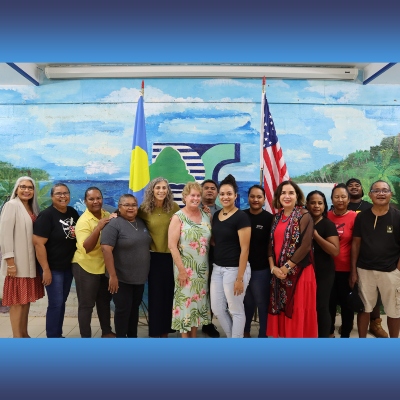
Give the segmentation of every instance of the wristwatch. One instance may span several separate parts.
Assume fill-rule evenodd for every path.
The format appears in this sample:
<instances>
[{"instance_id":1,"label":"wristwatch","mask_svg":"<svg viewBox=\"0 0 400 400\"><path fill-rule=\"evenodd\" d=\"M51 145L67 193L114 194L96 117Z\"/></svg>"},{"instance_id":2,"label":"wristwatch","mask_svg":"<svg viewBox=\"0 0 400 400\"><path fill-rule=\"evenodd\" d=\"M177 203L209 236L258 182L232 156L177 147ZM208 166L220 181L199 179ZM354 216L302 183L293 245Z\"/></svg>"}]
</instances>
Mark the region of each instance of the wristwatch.
<instances>
[{"instance_id":1,"label":"wristwatch","mask_svg":"<svg viewBox=\"0 0 400 400\"><path fill-rule=\"evenodd\" d=\"M288 274L290 272L291 268L289 264L288 263L287 261L284 265L284 267L286 267L288 271Z\"/></svg>"}]
</instances>

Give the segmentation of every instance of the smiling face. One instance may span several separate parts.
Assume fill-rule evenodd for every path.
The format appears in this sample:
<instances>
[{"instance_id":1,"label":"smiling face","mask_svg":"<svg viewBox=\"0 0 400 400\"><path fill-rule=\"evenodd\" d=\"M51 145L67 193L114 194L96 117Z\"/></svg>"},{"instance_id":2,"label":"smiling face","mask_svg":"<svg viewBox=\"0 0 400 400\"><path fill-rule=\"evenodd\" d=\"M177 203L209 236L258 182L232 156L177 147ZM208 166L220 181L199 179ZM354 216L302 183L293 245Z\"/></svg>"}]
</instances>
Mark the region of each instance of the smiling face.
<instances>
[{"instance_id":1,"label":"smiling face","mask_svg":"<svg viewBox=\"0 0 400 400\"><path fill-rule=\"evenodd\" d=\"M85 199L85 203L87 207L87 208L92 214L96 216L96 215L101 214L101 211L103 203L103 199L100 191L93 189L95 190L90 190L88 191Z\"/></svg>"},{"instance_id":2,"label":"smiling face","mask_svg":"<svg viewBox=\"0 0 400 400\"><path fill-rule=\"evenodd\" d=\"M335 213L341 214L347 211L347 208L350 201L347 191L343 188L337 188L333 191L332 196L332 202L334 209Z\"/></svg>"},{"instance_id":3,"label":"smiling face","mask_svg":"<svg viewBox=\"0 0 400 400\"><path fill-rule=\"evenodd\" d=\"M22 180L19 185L16 192L16 196L23 202L26 202L33 198L34 194L34 187L33 183L29 180Z\"/></svg>"},{"instance_id":4,"label":"smiling face","mask_svg":"<svg viewBox=\"0 0 400 400\"><path fill-rule=\"evenodd\" d=\"M118 206L119 214L121 217L129 221L135 221L137 213L138 213L138 204L136 198L134 197L128 196L130 197L122 197Z\"/></svg>"},{"instance_id":5,"label":"smiling face","mask_svg":"<svg viewBox=\"0 0 400 400\"><path fill-rule=\"evenodd\" d=\"M295 189L292 185L288 184L287 184L282 187L282 191L279 200L280 203L284 209L285 210L291 210L295 207L297 200L297 195Z\"/></svg>"},{"instance_id":6,"label":"smiling face","mask_svg":"<svg viewBox=\"0 0 400 400\"><path fill-rule=\"evenodd\" d=\"M324 200L322 196L318 194L313 194L309 199L307 203L307 208L311 215L314 219L319 219L323 214L325 210L325 205Z\"/></svg>"},{"instance_id":7,"label":"smiling face","mask_svg":"<svg viewBox=\"0 0 400 400\"><path fill-rule=\"evenodd\" d=\"M350 194L351 199L355 199L354 200L362 198L362 191L363 193L362 186L357 182L351 182L347 187L348 190Z\"/></svg>"},{"instance_id":8,"label":"smiling face","mask_svg":"<svg viewBox=\"0 0 400 400\"><path fill-rule=\"evenodd\" d=\"M69 189L65 186L61 185L54 188L54 192L52 196L51 195L52 202L54 207L60 210L65 210L70 201L70 196Z\"/></svg>"},{"instance_id":9,"label":"smiling face","mask_svg":"<svg viewBox=\"0 0 400 400\"><path fill-rule=\"evenodd\" d=\"M233 207L234 206L237 195L234 190L232 186L228 184L225 184L220 187L219 194L219 198L220 202L224 208L228 209Z\"/></svg>"},{"instance_id":10,"label":"smiling face","mask_svg":"<svg viewBox=\"0 0 400 400\"><path fill-rule=\"evenodd\" d=\"M193 209L197 209L199 206L201 202L201 194L198 190L194 189L191 189L189 194L185 196L184 197L186 207Z\"/></svg>"},{"instance_id":11,"label":"smiling face","mask_svg":"<svg viewBox=\"0 0 400 400\"><path fill-rule=\"evenodd\" d=\"M156 184L153 189L153 193L156 204L157 203L162 205L162 204L166 197L168 192L168 185L165 181L161 181L157 183Z\"/></svg>"},{"instance_id":12,"label":"smiling face","mask_svg":"<svg viewBox=\"0 0 400 400\"><path fill-rule=\"evenodd\" d=\"M265 202L265 198L264 194L261 189L257 188L252 188L249 194L248 199L249 204L251 212L254 213L260 213Z\"/></svg>"},{"instance_id":13,"label":"smiling face","mask_svg":"<svg viewBox=\"0 0 400 400\"><path fill-rule=\"evenodd\" d=\"M375 183L374 183L369 194L369 196L375 206L388 206L392 197L392 193L389 186L386 182L377 182Z\"/></svg>"}]
</instances>

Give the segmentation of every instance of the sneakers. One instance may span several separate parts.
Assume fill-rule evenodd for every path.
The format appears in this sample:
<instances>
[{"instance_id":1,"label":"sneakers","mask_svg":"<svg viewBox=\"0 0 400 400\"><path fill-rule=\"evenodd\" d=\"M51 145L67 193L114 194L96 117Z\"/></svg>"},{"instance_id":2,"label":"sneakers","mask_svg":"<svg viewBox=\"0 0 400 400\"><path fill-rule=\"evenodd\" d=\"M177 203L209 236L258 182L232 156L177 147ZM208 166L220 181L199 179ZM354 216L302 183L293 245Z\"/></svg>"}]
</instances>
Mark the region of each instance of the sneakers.
<instances>
[{"instance_id":1,"label":"sneakers","mask_svg":"<svg viewBox=\"0 0 400 400\"><path fill-rule=\"evenodd\" d=\"M251 336L250 332L244 332L244 336L242 337L247 338L251 338Z\"/></svg>"},{"instance_id":2,"label":"sneakers","mask_svg":"<svg viewBox=\"0 0 400 400\"><path fill-rule=\"evenodd\" d=\"M210 323L212 324L204 325L202 327L202 332L208 335L209 337L214 338L219 338L220 336L220 334L214 324Z\"/></svg>"},{"instance_id":3,"label":"sneakers","mask_svg":"<svg viewBox=\"0 0 400 400\"><path fill-rule=\"evenodd\" d=\"M382 328L381 324L382 320L381 318L376 318L378 319L371 320L369 326L369 333L370 333L377 338L388 338L388 333Z\"/></svg>"}]
</instances>

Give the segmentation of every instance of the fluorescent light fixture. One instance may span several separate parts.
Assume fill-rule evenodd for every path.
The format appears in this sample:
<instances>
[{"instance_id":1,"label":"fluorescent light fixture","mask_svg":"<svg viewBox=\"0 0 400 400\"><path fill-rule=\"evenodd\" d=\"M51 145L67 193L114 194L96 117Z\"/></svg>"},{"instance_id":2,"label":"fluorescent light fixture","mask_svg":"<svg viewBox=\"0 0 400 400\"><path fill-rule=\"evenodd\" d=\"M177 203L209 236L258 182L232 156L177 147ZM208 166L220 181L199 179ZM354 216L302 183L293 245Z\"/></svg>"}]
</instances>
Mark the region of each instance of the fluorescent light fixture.
<instances>
[{"instance_id":1,"label":"fluorescent light fixture","mask_svg":"<svg viewBox=\"0 0 400 400\"><path fill-rule=\"evenodd\" d=\"M345 68L289 66L220 65L79 65L59 66L55 65L53 66L46 66L45 73L48 79L71 79L94 78L263 78L261 77L280 79L312 79L335 80L355 80L358 75L358 68Z\"/></svg>"}]
</instances>

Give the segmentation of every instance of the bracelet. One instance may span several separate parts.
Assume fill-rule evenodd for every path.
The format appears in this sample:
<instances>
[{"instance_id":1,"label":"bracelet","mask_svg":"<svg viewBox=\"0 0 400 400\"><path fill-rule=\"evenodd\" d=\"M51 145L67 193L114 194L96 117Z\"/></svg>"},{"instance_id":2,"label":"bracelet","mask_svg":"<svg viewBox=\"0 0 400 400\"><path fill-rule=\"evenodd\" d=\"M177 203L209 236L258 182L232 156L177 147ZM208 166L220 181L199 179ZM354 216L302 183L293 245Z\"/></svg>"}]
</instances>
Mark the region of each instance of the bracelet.
<instances>
[{"instance_id":1,"label":"bracelet","mask_svg":"<svg viewBox=\"0 0 400 400\"><path fill-rule=\"evenodd\" d=\"M244 283L243 282L243 277L241 280L237 279L235 280L238 282Z\"/></svg>"},{"instance_id":2,"label":"bracelet","mask_svg":"<svg viewBox=\"0 0 400 400\"><path fill-rule=\"evenodd\" d=\"M284 265L284 267L286 267L288 272L289 274L292 268L288 263L287 261Z\"/></svg>"},{"instance_id":3,"label":"bracelet","mask_svg":"<svg viewBox=\"0 0 400 400\"><path fill-rule=\"evenodd\" d=\"M271 270L271 273L272 275L275 268L275 266L273 266Z\"/></svg>"},{"instance_id":4,"label":"bracelet","mask_svg":"<svg viewBox=\"0 0 400 400\"><path fill-rule=\"evenodd\" d=\"M11 265L13 266L7 266L7 268L11 268L10 269L15 267L15 265Z\"/></svg>"}]
</instances>

